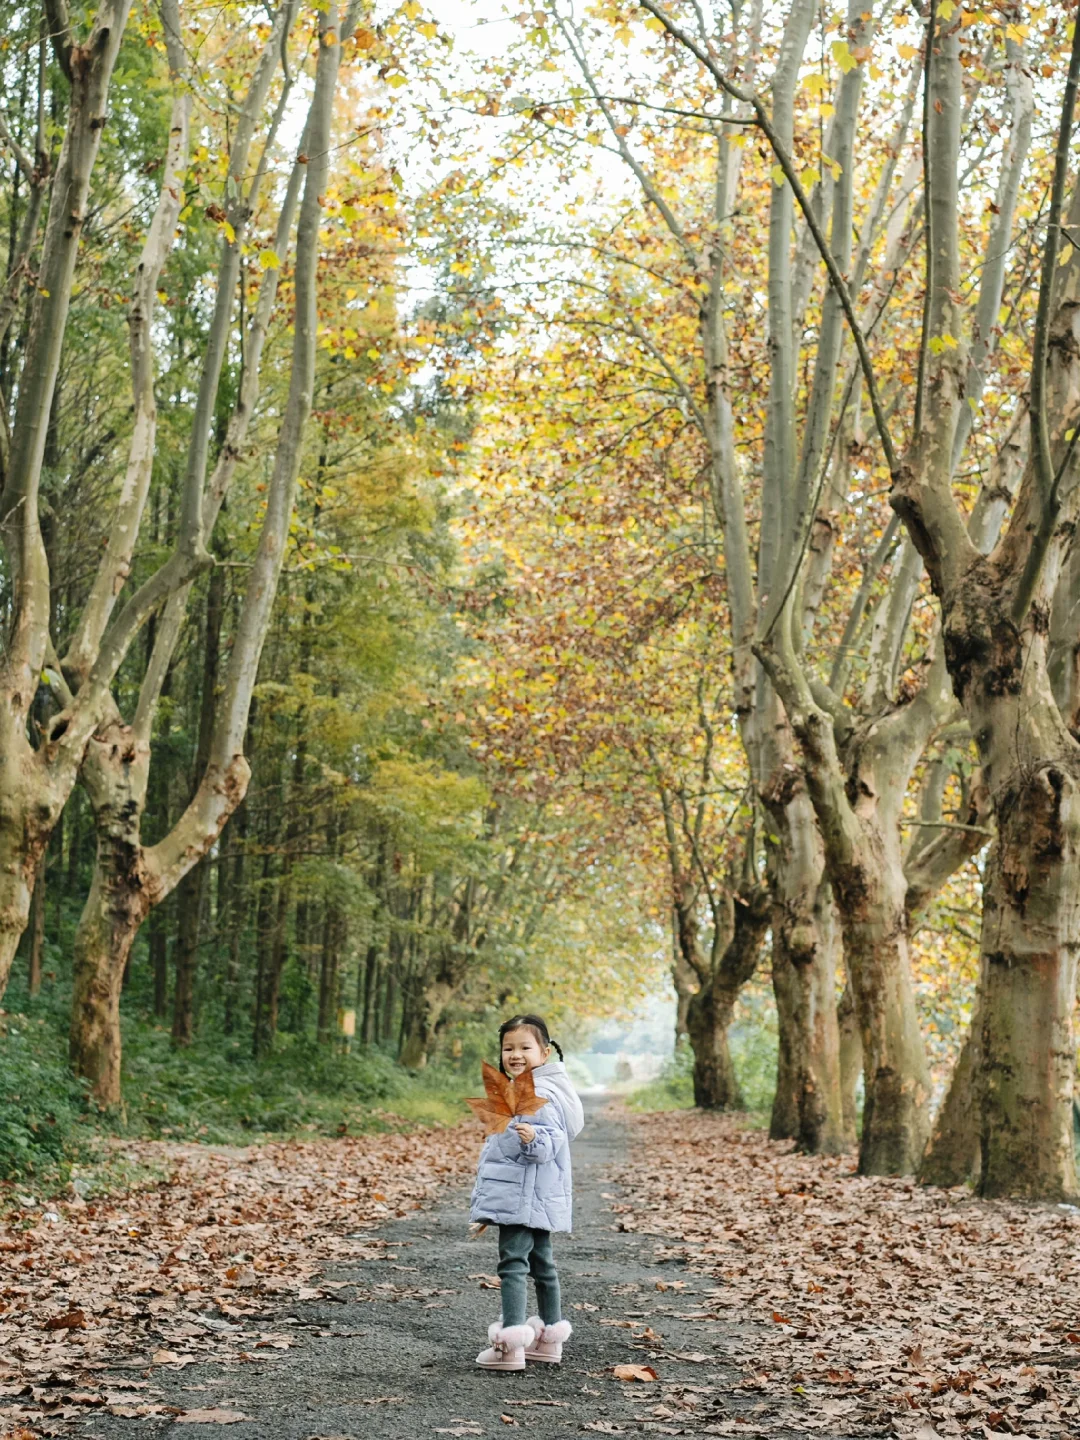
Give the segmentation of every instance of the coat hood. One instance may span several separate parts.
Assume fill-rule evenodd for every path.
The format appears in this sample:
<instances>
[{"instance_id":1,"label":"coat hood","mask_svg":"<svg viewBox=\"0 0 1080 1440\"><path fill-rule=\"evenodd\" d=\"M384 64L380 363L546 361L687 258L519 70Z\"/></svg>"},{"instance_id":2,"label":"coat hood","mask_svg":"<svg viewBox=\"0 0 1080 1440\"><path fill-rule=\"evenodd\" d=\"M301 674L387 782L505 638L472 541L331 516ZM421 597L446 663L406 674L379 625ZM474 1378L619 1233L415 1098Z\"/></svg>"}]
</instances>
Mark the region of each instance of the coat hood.
<instances>
[{"instance_id":1,"label":"coat hood","mask_svg":"<svg viewBox=\"0 0 1080 1440\"><path fill-rule=\"evenodd\" d=\"M572 1140L581 1132L584 1122L583 1106L562 1062L552 1061L533 1069L532 1076L538 1094L553 1100L560 1105L568 1136Z\"/></svg>"}]
</instances>

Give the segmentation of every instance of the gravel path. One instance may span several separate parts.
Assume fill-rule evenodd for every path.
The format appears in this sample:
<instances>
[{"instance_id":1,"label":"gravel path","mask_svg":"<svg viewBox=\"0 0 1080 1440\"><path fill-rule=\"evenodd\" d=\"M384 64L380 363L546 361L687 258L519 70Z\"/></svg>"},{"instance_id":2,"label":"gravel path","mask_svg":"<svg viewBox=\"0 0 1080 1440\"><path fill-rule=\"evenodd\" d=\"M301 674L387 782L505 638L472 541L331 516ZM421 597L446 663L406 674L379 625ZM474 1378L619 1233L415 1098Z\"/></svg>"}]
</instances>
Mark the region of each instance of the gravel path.
<instances>
[{"instance_id":1,"label":"gravel path","mask_svg":"<svg viewBox=\"0 0 1080 1440\"><path fill-rule=\"evenodd\" d=\"M467 1240L467 1191L451 1190L437 1207L386 1227L386 1258L326 1274L324 1282L342 1282L335 1301L295 1302L272 1320L273 1330L294 1340L289 1350L261 1349L261 1363L209 1364L151 1371L155 1398L184 1409L239 1411L248 1418L228 1424L185 1421L175 1433L197 1440L227 1433L238 1440L415 1440L441 1434L492 1437L519 1428L533 1440L559 1440L580 1434L680 1434L710 1426L713 1433L764 1434L753 1422L754 1399L730 1394L739 1374L723 1359L725 1322L677 1319L677 1312L708 1312L706 1278L682 1278L682 1266L651 1238L620 1230L620 1201L604 1171L626 1154L625 1125L594 1105L575 1148L575 1234L555 1242L567 1315L576 1328L561 1367L530 1366L522 1375L478 1372L472 1362L498 1312L498 1291L481 1288L481 1276L496 1269L495 1231ZM100 1413L79 1425L79 1435L109 1437L159 1435L177 1425L170 1417L122 1418ZM612 1367L626 1363L655 1366L662 1383L619 1382Z\"/></svg>"}]
</instances>

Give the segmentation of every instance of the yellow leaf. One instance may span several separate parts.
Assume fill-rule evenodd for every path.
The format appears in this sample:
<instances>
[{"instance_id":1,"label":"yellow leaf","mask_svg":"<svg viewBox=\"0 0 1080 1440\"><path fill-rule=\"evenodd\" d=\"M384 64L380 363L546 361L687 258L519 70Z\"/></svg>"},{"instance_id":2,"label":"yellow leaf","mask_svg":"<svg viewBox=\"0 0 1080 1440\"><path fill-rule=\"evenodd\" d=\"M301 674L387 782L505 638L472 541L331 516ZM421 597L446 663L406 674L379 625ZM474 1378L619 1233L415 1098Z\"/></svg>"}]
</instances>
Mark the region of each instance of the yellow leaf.
<instances>
[{"instance_id":1,"label":"yellow leaf","mask_svg":"<svg viewBox=\"0 0 1080 1440\"><path fill-rule=\"evenodd\" d=\"M408 20L414 20L421 12L422 7L417 0L407 0L407 2L403 7L403 12Z\"/></svg>"},{"instance_id":2,"label":"yellow leaf","mask_svg":"<svg viewBox=\"0 0 1080 1440\"><path fill-rule=\"evenodd\" d=\"M621 25L615 31L615 39L622 43L624 47L628 47L633 34L627 25Z\"/></svg>"},{"instance_id":3,"label":"yellow leaf","mask_svg":"<svg viewBox=\"0 0 1080 1440\"><path fill-rule=\"evenodd\" d=\"M834 42L831 47L831 53L838 66L845 74L855 68L858 63L851 51L849 45L846 41L839 40Z\"/></svg>"},{"instance_id":4,"label":"yellow leaf","mask_svg":"<svg viewBox=\"0 0 1080 1440\"><path fill-rule=\"evenodd\" d=\"M948 21L956 10L956 6L953 0L940 0L937 12L940 18L945 21Z\"/></svg>"},{"instance_id":5,"label":"yellow leaf","mask_svg":"<svg viewBox=\"0 0 1080 1440\"><path fill-rule=\"evenodd\" d=\"M818 72L813 72L803 78L801 85L810 95L819 96L825 93L829 88L827 78Z\"/></svg>"},{"instance_id":6,"label":"yellow leaf","mask_svg":"<svg viewBox=\"0 0 1080 1440\"><path fill-rule=\"evenodd\" d=\"M260 252L259 259L260 266L265 270L276 270L280 268L280 259L276 252L272 249L266 249Z\"/></svg>"},{"instance_id":7,"label":"yellow leaf","mask_svg":"<svg viewBox=\"0 0 1080 1440\"><path fill-rule=\"evenodd\" d=\"M379 359L379 351L373 347L366 352L369 359L376 361Z\"/></svg>"},{"instance_id":8,"label":"yellow leaf","mask_svg":"<svg viewBox=\"0 0 1080 1440\"><path fill-rule=\"evenodd\" d=\"M785 183L786 177L782 168L779 164L775 164L770 171L775 186L781 186Z\"/></svg>"},{"instance_id":9,"label":"yellow leaf","mask_svg":"<svg viewBox=\"0 0 1080 1440\"><path fill-rule=\"evenodd\" d=\"M226 220L221 222L221 230L230 245L234 245L236 242L235 230L229 221Z\"/></svg>"},{"instance_id":10,"label":"yellow leaf","mask_svg":"<svg viewBox=\"0 0 1080 1440\"><path fill-rule=\"evenodd\" d=\"M898 44L897 49L900 57L905 60L912 60L918 53L918 48L910 44Z\"/></svg>"}]
</instances>

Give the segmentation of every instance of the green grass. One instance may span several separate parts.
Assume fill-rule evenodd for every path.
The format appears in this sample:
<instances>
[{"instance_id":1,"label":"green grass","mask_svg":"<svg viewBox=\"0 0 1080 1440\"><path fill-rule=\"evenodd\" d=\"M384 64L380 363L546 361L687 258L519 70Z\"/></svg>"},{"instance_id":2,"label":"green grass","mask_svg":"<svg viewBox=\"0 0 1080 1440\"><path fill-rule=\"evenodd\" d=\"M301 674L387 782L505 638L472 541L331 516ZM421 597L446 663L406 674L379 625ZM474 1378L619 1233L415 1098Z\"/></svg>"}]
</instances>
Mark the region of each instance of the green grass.
<instances>
[{"instance_id":1,"label":"green grass","mask_svg":"<svg viewBox=\"0 0 1080 1440\"><path fill-rule=\"evenodd\" d=\"M746 1123L753 1128L767 1127L774 1094L778 1043L775 1009L771 993L760 987L748 987L740 997L736 1018L729 1032L729 1046L744 1103ZM683 1041L656 1079L632 1092L627 1098L629 1108L642 1112L669 1111L693 1108L693 1058L688 1044Z\"/></svg>"},{"instance_id":2,"label":"green grass","mask_svg":"<svg viewBox=\"0 0 1080 1440\"><path fill-rule=\"evenodd\" d=\"M212 1032L187 1050L174 1050L167 1030L134 1014L123 1018L124 1061L123 1104L114 1111L102 1114L67 1067L67 997L58 986L31 1000L14 984L7 994L7 1013L0 1013L0 1210L6 1194L54 1193L75 1176L84 1190L127 1188L140 1179L123 1168L133 1163L102 1144L108 1137L159 1138L240 1145L271 1138L327 1136L453 1124L468 1113L461 1097L476 1090L474 1067L436 1066L412 1076L381 1051L344 1050L298 1037L282 1036L272 1056L256 1062L242 1041Z\"/></svg>"},{"instance_id":3,"label":"green grass","mask_svg":"<svg viewBox=\"0 0 1080 1440\"><path fill-rule=\"evenodd\" d=\"M295 1037L281 1036L276 1050L264 1060L252 1060L246 1044L225 1036L209 1036L186 1050L175 1050L165 1030L131 1023L125 1027L124 1133L197 1138L214 1143L249 1143L252 1139L278 1135L354 1133L367 1130L399 1128L403 1124L450 1124L468 1113L460 1098L469 1089L463 1076L437 1067L413 1077L380 1052L345 1051Z\"/></svg>"},{"instance_id":4,"label":"green grass","mask_svg":"<svg viewBox=\"0 0 1080 1440\"><path fill-rule=\"evenodd\" d=\"M642 1112L668 1111L694 1108L692 1074L693 1059L689 1046L684 1043L679 1046L672 1059L666 1061L658 1077L633 1091L627 1096L626 1103L630 1109Z\"/></svg>"}]
</instances>

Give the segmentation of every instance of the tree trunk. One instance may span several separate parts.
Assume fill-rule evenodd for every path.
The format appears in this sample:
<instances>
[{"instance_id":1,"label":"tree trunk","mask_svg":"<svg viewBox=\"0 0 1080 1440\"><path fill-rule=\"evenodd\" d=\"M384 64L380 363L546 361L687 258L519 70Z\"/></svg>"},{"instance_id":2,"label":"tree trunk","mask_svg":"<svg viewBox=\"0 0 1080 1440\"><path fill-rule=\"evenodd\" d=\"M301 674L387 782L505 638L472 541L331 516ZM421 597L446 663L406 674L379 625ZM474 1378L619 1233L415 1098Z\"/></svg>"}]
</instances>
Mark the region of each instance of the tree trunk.
<instances>
[{"instance_id":1,"label":"tree trunk","mask_svg":"<svg viewBox=\"0 0 1080 1440\"><path fill-rule=\"evenodd\" d=\"M1014 774L995 796L1000 839L991 851L985 876L979 1036L980 1194L986 1197L1013 1196L1071 1201L1077 1193L1072 1111L1076 1048L1073 1029L1080 936L1080 761L1074 742L1070 753Z\"/></svg>"},{"instance_id":2,"label":"tree trunk","mask_svg":"<svg viewBox=\"0 0 1080 1440\"><path fill-rule=\"evenodd\" d=\"M340 954L343 930L342 917L339 907L331 901L325 906L322 930L322 939L319 971L318 1016L317 1032L319 1041L325 1043L333 1039L338 1001Z\"/></svg>"},{"instance_id":3,"label":"tree trunk","mask_svg":"<svg viewBox=\"0 0 1080 1440\"><path fill-rule=\"evenodd\" d=\"M138 829L147 776L148 750L129 745L125 728L118 723L92 741L83 768L83 782L89 795L97 832L98 853L91 889L78 924L73 954L73 987L69 1051L74 1072L90 1081L92 1094L99 1104L109 1106L121 1102L119 1001L122 978L133 941L149 907L150 884L144 870Z\"/></svg>"},{"instance_id":4,"label":"tree trunk","mask_svg":"<svg viewBox=\"0 0 1080 1440\"><path fill-rule=\"evenodd\" d=\"M75 783L81 749L90 729L57 718L45 744L31 749L26 725L47 657L52 606L48 560L39 519L40 482L48 427L61 362L77 259L85 223L91 179L102 137L112 75L128 16L131 0L108 0L98 8L89 32L77 39L71 32L66 7L50 35L57 59L69 82L69 108L51 190L44 238L41 243L10 438L4 488L0 501L0 537L4 548L10 609L0 667L0 927L0 999L4 994L20 939L28 923L34 875L53 828Z\"/></svg>"},{"instance_id":5,"label":"tree trunk","mask_svg":"<svg viewBox=\"0 0 1080 1440\"><path fill-rule=\"evenodd\" d=\"M172 1029L172 1044L181 1047L190 1046L194 1037L194 997L200 939L206 901L208 866L204 858L181 879L178 889L179 922L174 952L175 981ZM194 779L189 796L189 804L209 763L216 709L215 701L225 597L225 571L218 565L210 575L207 593L198 737L195 756Z\"/></svg>"},{"instance_id":6,"label":"tree trunk","mask_svg":"<svg viewBox=\"0 0 1080 1440\"><path fill-rule=\"evenodd\" d=\"M863 1073L863 1051L853 991L850 979L843 992L838 1008L838 1019L840 1038L841 1089L845 1137L850 1148L855 1149L858 1143L858 1085Z\"/></svg>"},{"instance_id":7,"label":"tree trunk","mask_svg":"<svg viewBox=\"0 0 1080 1440\"><path fill-rule=\"evenodd\" d=\"M268 967L271 943L272 921L277 887L273 880L273 861L270 854L266 854L263 861L262 874L258 889L255 920L255 937L256 970L254 980L254 988L252 1026L252 1049L255 1056L259 1054L260 1036L264 1028L263 1009L266 996L266 972Z\"/></svg>"},{"instance_id":8,"label":"tree trunk","mask_svg":"<svg viewBox=\"0 0 1080 1440\"><path fill-rule=\"evenodd\" d=\"M369 945L366 953L365 962L359 973L358 983L363 982L363 998L361 1007L359 994L357 1007L362 1016L361 1031L361 1041L366 1046L370 1046L375 1040L375 1014L378 988L379 972L378 962L379 954L377 945L372 941Z\"/></svg>"},{"instance_id":9,"label":"tree trunk","mask_svg":"<svg viewBox=\"0 0 1080 1440\"><path fill-rule=\"evenodd\" d=\"M164 907L156 907L150 912L149 923L149 954L154 986L153 1011L156 1018L164 1019L168 1013L168 965L166 912Z\"/></svg>"},{"instance_id":10,"label":"tree trunk","mask_svg":"<svg viewBox=\"0 0 1080 1440\"><path fill-rule=\"evenodd\" d=\"M287 951L288 920L291 901L291 880L286 870L279 878L275 890L275 904L267 904L266 919L272 910L275 918L268 938L260 937L260 960L256 1018L253 1037L253 1053L256 1059L270 1054L277 1033L281 982Z\"/></svg>"},{"instance_id":11,"label":"tree trunk","mask_svg":"<svg viewBox=\"0 0 1080 1440\"><path fill-rule=\"evenodd\" d=\"M46 885L47 851L39 863L32 901L32 906L28 974L28 988L30 996L36 996L40 991L42 978L46 909Z\"/></svg>"},{"instance_id":12,"label":"tree trunk","mask_svg":"<svg viewBox=\"0 0 1080 1440\"><path fill-rule=\"evenodd\" d=\"M190 1046L194 1037L194 995L205 898L206 863L202 862L186 875L177 888L178 923L174 949L174 980L171 1037L173 1045L181 1048Z\"/></svg>"},{"instance_id":13,"label":"tree trunk","mask_svg":"<svg viewBox=\"0 0 1080 1440\"><path fill-rule=\"evenodd\" d=\"M780 793L769 808L779 839L770 854L769 875L773 904L772 927L772 971L779 1026L777 1085L770 1126L771 1139L794 1138L799 1148L809 1153L837 1154L846 1150L840 1082L840 1053L835 990L840 938L831 892L824 876L824 859L820 834L808 797L796 776L785 770L785 784L795 784L796 794Z\"/></svg>"},{"instance_id":14,"label":"tree trunk","mask_svg":"<svg viewBox=\"0 0 1080 1440\"><path fill-rule=\"evenodd\" d=\"M452 987L442 982L417 976L410 987L410 999L400 1047L399 1060L406 1069L419 1070L426 1066L435 1037L439 1021L454 992Z\"/></svg>"},{"instance_id":15,"label":"tree trunk","mask_svg":"<svg viewBox=\"0 0 1080 1440\"><path fill-rule=\"evenodd\" d=\"M906 883L897 845L895 826L891 835L873 834L877 828L866 821L862 853L847 867L833 866L834 885L842 921L846 961L850 965L864 1058L865 1093L859 1167L861 1174L912 1174L919 1167L929 1131L930 1074L915 1006L906 920Z\"/></svg>"},{"instance_id":16,"label":"tree trunk","mask_svg":"<svg viewBox=\"0 0 1080 1440\"><path fill-rule=\"evenodd\" d=\"M928 1147L919 1170L920 1183L948 1188L976 1180L980 1161L979 1126L974 1085L978 1064L976 1053L981 1022L977 1007L951 1075L949 1087L935 1118Z\"/></svg>"},{"instance_id":17,"label":"tree trunk","mask_svg":"<svg viewBox=\"0 0 1080 1440\"><path fill-rule=\"evenodd\" d=\"M703 986L690 998L687 1013L687 1030L694 1056L693 1071L694 1104L700 1108L719 1110L742 1110L744 1105L730 1053L728 1034L738 993L714 982Z\"/></svg>"}]
</instances>

